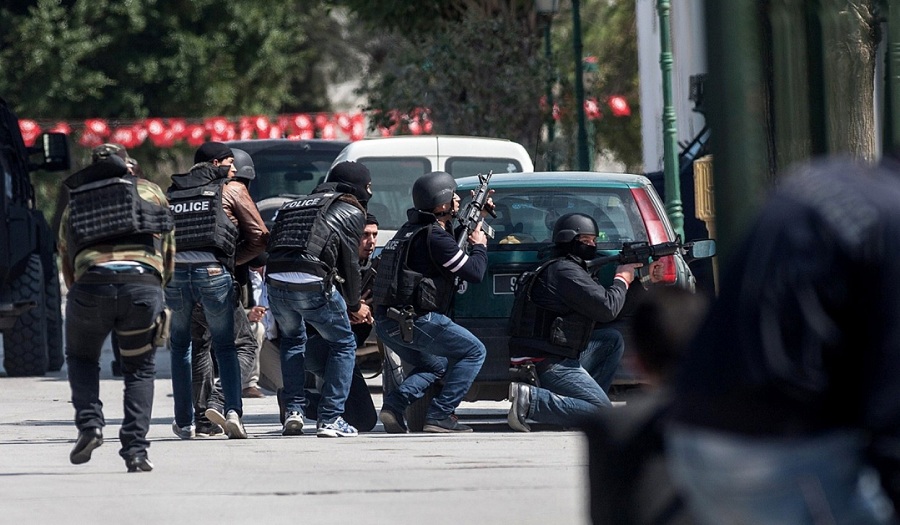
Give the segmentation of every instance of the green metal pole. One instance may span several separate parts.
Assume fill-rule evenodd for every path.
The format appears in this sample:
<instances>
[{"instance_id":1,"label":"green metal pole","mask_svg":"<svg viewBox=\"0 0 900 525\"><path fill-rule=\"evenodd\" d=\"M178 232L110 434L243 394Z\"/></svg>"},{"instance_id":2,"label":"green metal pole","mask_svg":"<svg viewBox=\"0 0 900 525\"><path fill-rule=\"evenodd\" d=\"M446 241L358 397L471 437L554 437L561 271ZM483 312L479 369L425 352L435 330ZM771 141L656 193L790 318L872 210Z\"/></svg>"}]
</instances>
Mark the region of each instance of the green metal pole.
<instances>
[{"instance_id":1,"label":"green metal pole","mask_svg":"<svg viewBox=\"0 0 900 525\"><path fill-rule=\"evenodd\" d=\"M758 0L717 0L706 2L707 49L709 73L709 85L717 87L709 90L708 122L712 131L711 144L714 155L714 192L717 239L717 256L721 267L728 267L731 257L762 201L767 187L769 151L767 145L765 119L766 110L765 85L761 14Z\"/></svg>"},{"instance_id":2,"label":"green metal pole","mask_svg":"<svg viewBox=\"0 0 900 525\"><path fill-rule=\"evenodd\" d=\"M672 72L673 60L670 30L670 14L671 6L669 0L659 0L657 4L660 26L661 51L660 58L664 106L663 111L664 179L665 183L666 210L675 232L683 238L684 234L684 219L680 188L676 117L673 100Z\"/></svg>"},{"instance_id":3,"label":"green metal pole","mask_svg":"<svg viewBox=\"0 0 900 525\"><path fill-rule=\"evenodd\" d=\"M900 152L900 6L895 2L887 2L888 14L888 27L887 32L888 36L886 64L886 70L887 80L885 88L887 92L884 123L885 130L883 147L885 153L895 153Z\"/></svg>"},{"instance_id":4,"label":"green metal pole","mask_svg":"<svg viewBox=\"0 0 900 525\"><path fill-rule=\"evenodd\" d=\"M584 105L585 99L583 80L583 51L579 0L572 0L573 20L573 43L575 63L575 84L576 106L578 127L577 134L578 167L580 171L587 171L591 170L588 149L588 143Z\"/></svg>"},{"instance_id":5,"label":"green metal pole","mask_svg":"<svg viewBox=\"0 0 900 525\"><path fill-rule=\"evenodd\" d=\"M553 111L554 105L553 91L554 79L554 69L552 63L551 30L552 18L548 15L545 30L545 55L547 62L547 75L546 98L549 111L547 121L547 170L552 172L555 168L555 162L553 148L553 142L555 138L555 123Z\"/></svg>"}]
</instances>

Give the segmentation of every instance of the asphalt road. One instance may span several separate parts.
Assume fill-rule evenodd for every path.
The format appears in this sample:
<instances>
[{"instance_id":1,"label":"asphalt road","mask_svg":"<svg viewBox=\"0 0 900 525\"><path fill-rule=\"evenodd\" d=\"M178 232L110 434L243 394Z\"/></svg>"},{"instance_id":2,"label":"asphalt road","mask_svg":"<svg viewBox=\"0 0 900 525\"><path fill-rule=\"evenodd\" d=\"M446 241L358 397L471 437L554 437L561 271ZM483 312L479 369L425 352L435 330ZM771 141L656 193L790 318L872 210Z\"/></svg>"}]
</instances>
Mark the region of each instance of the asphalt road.
<instances>
[{"instance_id":1,"label":"asphalt road","mask_svg":"<svg viewBox=\"0 0 900 525\"><path fill-rule=\"evenodd\" d=\"M64 523L69 524L146 523L416 523L440 524L481 523L569 524L589 522L586 441L580 432L546 431L523 434L510 431L504 423L508 402L463 403L458 413L477 430L469 435L386 435L380 427L357 438L323 439L313 436L281 437L275 397L243 400L249 440L211 438L181 441L170 431L173 414L168 351L157 352L158 370L149 455L156 468L150 473L127 473L118 453L117 431L122 417L122 380L110 376L111 353L107 347L102 358L101 393L106 415L105 442L86 465L72 465L67 458L76 436L65 369L41 378L0 378L0 523ZM380 380L372 381L375 404L381 407Z\"/></svg>"}]
</instances>

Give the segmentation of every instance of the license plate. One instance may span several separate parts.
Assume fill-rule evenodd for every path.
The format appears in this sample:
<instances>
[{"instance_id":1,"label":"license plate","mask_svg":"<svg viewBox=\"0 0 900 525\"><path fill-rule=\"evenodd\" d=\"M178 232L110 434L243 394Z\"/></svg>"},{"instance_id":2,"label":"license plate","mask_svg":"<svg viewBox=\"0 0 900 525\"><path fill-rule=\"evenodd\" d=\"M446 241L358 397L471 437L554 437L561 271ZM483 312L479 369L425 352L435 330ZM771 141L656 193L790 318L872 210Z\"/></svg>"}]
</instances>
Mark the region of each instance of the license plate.
<instances>
[{"instance_id":1,"label":"license plate","mask_svg":"<svg viewBox=\"0 0 900 525\"><path fill-rule=\"evenodd\" d=\"M516 273L510 273L508 274L497 274L493 275L493 291L494 295L508 295L514 293L514 287L516 280L520 274Z\"/></svg>"}]
</instances>

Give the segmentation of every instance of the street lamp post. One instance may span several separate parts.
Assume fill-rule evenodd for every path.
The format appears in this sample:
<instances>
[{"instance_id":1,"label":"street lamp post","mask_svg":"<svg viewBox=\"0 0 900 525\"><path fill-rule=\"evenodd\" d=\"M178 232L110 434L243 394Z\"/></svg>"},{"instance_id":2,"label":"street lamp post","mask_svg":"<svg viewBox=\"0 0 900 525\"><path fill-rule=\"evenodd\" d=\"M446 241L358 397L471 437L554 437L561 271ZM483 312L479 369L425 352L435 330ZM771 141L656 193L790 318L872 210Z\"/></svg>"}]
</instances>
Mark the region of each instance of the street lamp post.
<instances>
[{"instance_id":1,"label":"street lamp post","mask_svg":"<svg viewBox=\"0 0 900 525\"><path fill-rule=\"evenodd\" d=\"M545 22L544 28L545 50L545 56L547 64L547 74L546 97L547 105L549 109L546 126L547 126L547 171L553 171L555 168L555 162L553 148L553 143L555 136L555 123L553 110L554 106L553 88L555 81L554 69L552 63L551 26L553 17L559 10L559 0L535 0L534 4L536 12L544 18Z\"/></svg>"},{"instance_id":2,"label":"street lamp post","mask_svg":"<svg viewBox=\"0 0 900 525\"><path fill-rule=\"evenodd\" d=\"M588 151L588 142L584 104L585 104L585 97L583 81L582 60L583 48L582 41L580 11L580 0L572 0L573 20L573 43L575 63L575 87L577 120L578 124L577 137L578 166L580 171L590 171L590 163Z\"/></svg>"},{"instance_id":3,"label":"street lamp post","mask_svg":"<svg viewBox=\"0 0 900 525\"><path fill-rule=\"evenodd\" d=\"M673 100L672 76L673 58L671 47L670 26L670 0L659 0L657 5L660 23L660 35L661 45L660 64L662 76L663 102L664 100L663 115L664 177L665 184L666 210L675 232L683 238L684 234L683 228L684 220L683 209L680 191L680 179L677 146L677 137L676 116Z\"/></svg>"}]
</instances>

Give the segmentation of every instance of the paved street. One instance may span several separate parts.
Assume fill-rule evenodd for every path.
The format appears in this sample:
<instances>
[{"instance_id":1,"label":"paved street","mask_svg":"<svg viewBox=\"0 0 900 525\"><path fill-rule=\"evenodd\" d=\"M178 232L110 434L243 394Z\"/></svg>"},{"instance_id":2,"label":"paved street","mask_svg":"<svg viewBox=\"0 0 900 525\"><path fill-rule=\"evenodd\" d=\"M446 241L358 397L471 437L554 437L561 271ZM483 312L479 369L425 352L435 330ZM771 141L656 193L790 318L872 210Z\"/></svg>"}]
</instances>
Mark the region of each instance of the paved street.
<instances>
[{"instance_id":1,"label":"paved street","mask_svg":"<svg viewBox=\"0 0 900 525\"><path fill-rule=\"evenodd\" d=\"M552 524L588 522L585 440L580 433L546 431L527 434L512 433L504 424L508 402L462 403L461 418L477 427L471 435L387 435L379 427L354 439L317 439L314 435L281 437L275 398L245 399L245 423L251 439L240 441L216 438L181 441L171 431L173 412L167 350L158 352L158 374L149 452L156 469L150 473L127 474L118 453L117 430L122 418L122 381L110 375L111 352L104 350L101 392L106 414L105 442L86 465L72 466L67 458L76 436L65 370L39 378L0 378L0 523L303 523L529 523ZM376 407L381 405L381 394L376 393Z\"/></svg>"}]
</instances>

